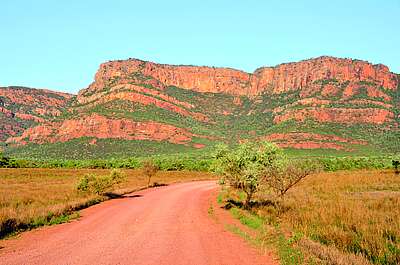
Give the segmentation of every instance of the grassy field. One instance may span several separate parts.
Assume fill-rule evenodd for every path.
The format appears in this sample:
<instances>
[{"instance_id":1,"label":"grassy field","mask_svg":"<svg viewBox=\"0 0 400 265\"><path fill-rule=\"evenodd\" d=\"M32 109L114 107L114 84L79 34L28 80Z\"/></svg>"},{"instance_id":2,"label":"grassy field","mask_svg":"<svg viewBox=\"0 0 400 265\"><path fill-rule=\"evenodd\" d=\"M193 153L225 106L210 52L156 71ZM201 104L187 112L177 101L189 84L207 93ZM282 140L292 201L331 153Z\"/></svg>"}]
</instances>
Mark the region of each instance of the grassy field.
<instances>
[{"instance_id":1,"label":"grassy field","mask_svg":"<svg viewBox=\"0 0 400 265\"><path fill-rule=\"evenodd\" d=\"M303 253L303 257L286 264L298 264L299 260L303 260L304 264L309 264L308 255L317 264L400 264L400 175L395 175L392 170L360 170L356 171L343 171L327 173L322 173L310 176L289 192L283 203L283 209L279 210L271 204L252 208L252 213L239 209L233 210L233 215L240 218L242 222L250 226L261 223L257 218L262 218L264 226L257 225L261 242L270 241L272 236L276 237L276 231L285 236L289 245L294 246ZM265 191L259 194L257 199L264 202L274 199ZM240 194L231 193L226 195L240 200ZM282 241L278 242L282 246Z\"/></svg>"},{"instance_id":2,"label":"grassy field","mask_svg":"<svg viewBox=\"0 0 400 265\"><path fill-rule=\"evenodd\" d=\"M79 179L86 174L106 175L110 173L110 170L102 169L8 169L2 168L0 172L0 238L19 229L28 229L47 224L59 223L67 220L76 215L76 210L98 202L107 199L106 197L77 192L76 187ZM152 182L156 182L160 184L165 184L182 181L209 179L214 178L211 173L179 171L160 171L152 178ZM122 171L127 177L127 181L119 186L115 192L120 194L147 186L147 179L143 175L140 170L132 170L128 169Z\"/></svg>"},{"instance_id":3,"label":"grassy field","mask_svg":"<svg viewBox=\"0 0 400 265\"><path fill-rule=\"evenodd\" d=\"M392 170L353 170L351 171L327 172L311 175L288 193L280 208L268 203L258 205L249 212L238 208L230 209L233 215L251 228L258 231L260 243L275 241L284 264L309 264L310 260L318 264L400 264L400 176L394 174ZM111 171L106 169L0 169L0 235L4 236L18 230L28 229L43 225L64 222L77 215L76 210L106 199L107 197L76 192L76 186L79 179L86 174L107 175ZM151 181L168 184L173 182L216 178L213 174L201 172L175 171L160 171ZM148 181L139 170L126 169L121 171L127 176L127 181L115 189L115 193L120 194L145 187ZM266 189L257 194L256 200L262 202L275 200ZM224 195L226 199L230 197L242 201L241 195L228 190ZM224 199L219 197L220 203Z\"/></svg>"}]
</instances>

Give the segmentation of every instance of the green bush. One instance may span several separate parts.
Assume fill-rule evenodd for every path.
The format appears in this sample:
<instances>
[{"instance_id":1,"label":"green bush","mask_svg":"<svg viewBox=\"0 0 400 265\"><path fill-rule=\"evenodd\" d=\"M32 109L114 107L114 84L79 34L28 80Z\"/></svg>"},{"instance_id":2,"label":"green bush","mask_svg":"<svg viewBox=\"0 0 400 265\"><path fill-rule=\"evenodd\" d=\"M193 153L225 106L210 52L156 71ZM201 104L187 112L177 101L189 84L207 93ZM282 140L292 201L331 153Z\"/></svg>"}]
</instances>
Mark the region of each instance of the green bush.
<instances>
[{"instance_id":1,"label":"green bush","mask_svg":"<svg viewBox=\"0 0 400 265\"><path fill-rule=\"evenodd\" d=\"M0 152L0 168L15 168L19 167L19 165L18 161L14 159L4 155L4 154Z\"/></svg>"},{"instance_id":2,"label":"green bush","mask_svg":"<svg viewBox=\"0 0 400 265\"><path fill-rule=\"evenodd\" d=\"M274 144L267 142L249 142L238 145L235 149L230 149L224 145L218 147L215 156L215 162L213 166L215 172L223 176L222 183L228 182L234 188L244 192L246 196L244 203L245 207L249 208L253 195L262 187L268 188L271 191L281 200L288 191L296 185L303 179L312 173L319 171L320 167L319 163L314 161L296 160L289 159L284 154L282 150Z\"/></svg>"},{"instance_id":3,"label":"green bush","mask_svg":"<svg viewBox=\"0 0 400 265\"><path fill-rule=\"evenodd\" d=\"M206 172L209 171L210 167L212 163L212 159L208 158L196 157L174 156L158 156L153 158L154 163L158 166L160 170L169 171L179 171L183 170L194 171L202 171Z\"/></svg>"},{"instance_id":4,"label":"green bush","mask_svg":"<svg viewBox=\"0 0 400 265\"><path fill-rule=\"evenodd\" d=\"M243 191L246 195L244 203L245 207L249 207L252 197L259 189L263 175L268 168L282 160L284 157L283 151L274 144L267 142L258 143L256 142L248 142L237 146L236 148L232 149L225 145L218 146L215 155L215 161L213 167L215 172L223 176L224 179L234 188Z\"/></svg>"},{"instance_id":5,"label":"green bush","mask_svg":"<svg viewBox=\"0 0 400 265\"><path fill-rule=\"evenodd\" d=\"M392 164L395 170L396 175L397 174L400 174L400 160L392 160Z\"/></svg>"},{"instance_id":6,"label":"green bush","mask_svg":"<svg viewBox=\"0 0 400 265\"><path fill-rule=\"evenodd\" d=\"M20 159L11 158L0 154L0 167L17 168L79 168L102 169L113 169L117 168L136 169L141 168L144 160L152 159L157 166L162 170L167 171L183 170L194 171L213 171L212 167L214 162L212 151L206 151L200 154L164 155L160 155L149 157L134 157L119 159L114 158L110 159L71 160L42 160ZM320 163L325 171L349 170L356 169L393 169L392 160L400 160L399 156L363 157L358 156L338 157L329 157L321 155L318 157L313 157L312 160ZM297 156L295 160L300 160L303 158ZM288 157L293 157L293 155L288 155Z\"/></svg>"},{"instance_id":7,"label":"green bush","mask_svg":"<svg viewBox=\"0 0 400 265\"><path fill-rule=\"evenodd\" d=\"M392 168L391 161L390 157L329 157L327 158L315 158L314 160L318 161L322 165L324 170L327 171L350 170L355 169L387 169Z\"/></svg>"},{"instance_id":8,"label":"green bush","mask_svg":"<svg viewBox=\"0 0 400 265\"><path fill-rule=\"evenodd\" d=\"M1 152L0 154L0 167L8 167L9 163L10 162L8 157L4 156Z\"/></svg>"},{"instance_id":9,"label":"green bush","mask_svg":"<svg viewBox=\"0 0 400 265\"><path fill-rule=\"evenodd\" d=\"M106 176L98 176L94 174L88 174L80 179L77 185L77 190L81 192L88 192L94 194L100 195L104 195L107 193L112 191L115 186L121 183L125 180L125 176L121 172L117 170L112 170L110 174Z\"/></svg>"}]
</instances>

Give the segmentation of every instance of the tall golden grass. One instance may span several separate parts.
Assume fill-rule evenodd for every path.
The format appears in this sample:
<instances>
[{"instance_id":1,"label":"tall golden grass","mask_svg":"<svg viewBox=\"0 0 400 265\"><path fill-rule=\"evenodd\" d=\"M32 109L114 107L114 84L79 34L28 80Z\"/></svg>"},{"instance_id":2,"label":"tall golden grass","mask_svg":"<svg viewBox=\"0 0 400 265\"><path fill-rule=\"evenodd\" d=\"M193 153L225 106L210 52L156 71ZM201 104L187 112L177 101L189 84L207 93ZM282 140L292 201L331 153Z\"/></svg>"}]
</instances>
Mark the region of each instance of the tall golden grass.
<instances>
[{"instance_id":1,"label":"tall golden grass","mask_svg":"<svg viewBox=\"0 0 400 265\"><path fill-rule=\"evenodd\" d=\"M75 209L106 199L107 197L79 192L75 189L79 179L86 174L106 175L110 173L110 170L96 169L0 169L0 227L3 231L0 231L0 236L13 231L4 231L20 228L25 226L29 228L29 224L35 223L36 221L55 216L55 217L70 213ZM160 171L153 177L152 181L167 184L181 181L211 179L215 177L211 174L202 172L168 171ZM142 174L141 170L122 170L122 173L126 175L127 181L120 185L115 192L119 193L124 193L148 186L147 185L147 178Z\"/></svg>"},{"instance_id":2,"label":"tall golden grass","mask_svg":"<svg viewBox=\"0 0 400 265\"><path fill-rule=\"evenodd\" d=\"M284 230L303 234L308 238L323 245L334 247L345 253L353 253L362 255L374 264L400 264L400 176L395 175L393 171L364 170L360 171L345 171L330 173L323 173L310 176L289 192L284 202L285 211L278 216L270 206L261 207L256 211L260 215L274 222L278 222ZM269 199L268 194L260 194L260 199Z\"/></svg>"}]
</instances>

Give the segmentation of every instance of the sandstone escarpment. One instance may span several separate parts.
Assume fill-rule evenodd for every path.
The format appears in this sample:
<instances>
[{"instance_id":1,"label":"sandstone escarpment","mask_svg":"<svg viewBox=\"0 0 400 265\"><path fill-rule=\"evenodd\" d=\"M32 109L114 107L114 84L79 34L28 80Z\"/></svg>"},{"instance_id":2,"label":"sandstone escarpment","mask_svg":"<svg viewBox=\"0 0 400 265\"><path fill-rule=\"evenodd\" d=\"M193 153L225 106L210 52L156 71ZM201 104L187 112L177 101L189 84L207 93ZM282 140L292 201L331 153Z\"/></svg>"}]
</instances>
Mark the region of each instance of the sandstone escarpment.
<instances>
[{"instance_id":1,"label":"sandstone escarpment","mask_svg":"<svg viewBox=\"0 0 400 265\"><path fill-rule=\"evenodd\" d=\"M116 85L109 89L109 90L93 94L87 97L81 98L80 103L85 105L76 107L75 109L82 109L84 110L99 105L118 100L123 100L138 103L145 106L149 105L153 105L157 107L174 113L193 118L200 121L208 121L208 117L201 113L191 111L194 106L190 103L181 101L173 97L167 95L158 90L132 84L123 84L121 85Z\"/></svg>"},{"instance_id":2,"label":"sandstone escarpment","mask_svg":"<svg viewBox=\"0 0 400 265\"><path fill-rule=\"evenodd\" d=\"M0 87L0 105L3 113L10 112L8 113L13 113L21 119L26 120L35 120L39 122L43 121L43 117L55 117L61 115L62 111L67 106L67 102L74 96L70 94L40 89L34 89L22 87Z\"/></svg>"},{"instance_id":3,"label":"sandstone escarpment","mask_svg":"<svg viewBox=\"0 0 400 265\"><path fill-rule=\"evenodd\" d=\"M262 139L274 142L279 146L283 148L306 149L330 149L352 151L343 144L358 145L367 145L369 142L361 140L356 140L349 138L345 138L334 135L323 135L315 133L305 133L293 132L291 133L274 133L260 138Z\"/></svg>"},{"instance_id":4,"label":"sandstone escarpment","mask_svg":"<svg viewBox=\"0 0 400 265\"><path fill-rule=\"evenodd\" d=\"M235 95L255 96L264 93L282 93L294 90L301 90L319 80L334 79L341 82L347 81L351 83L364 82L370 82L390 90L396 90L398 81L395 74L391 73L387 67L380 64L376 65L363 61L330 57L326 56L299 62L282 64L275 67L263 67L258 69L252 74L238 70L226 68L169 65L159 64L133 59L122 61L113 61L102 64L95 76L95 81L78 95L78 100L83 101L84 95L100 91L116 82L119 84L128 83L135 75L139 74L148 79L154 79L165 86L175 86L200 92L225 93Z\"/></svg>"},{"instance_id":5,"label":"sandstone escarpment","mask_svg":"<svg viewBox=\"0 0 400 265\"><path fill-rule=\"evenodd\" d=\"M165 141L176 144L187 144L191 141L192 137L200 137L184 129L175 127L171 125L151 121L145 122L136 122L126 119L111 119L98 115L94 114L90 116L82 117L78 119L71 119L59 122L48 123L27 129L21 136L9 138L6 142L11 143L17 143L21 144L34 143L42 144L47 143L64 142L83 137L90 137L102 139L113 138L128 140L142 140Z\"/></svg>"},{"instance_id":6,"label":"sandstone escarpment","mask_svg":"<svg viewBox=\"0 0 400 265\"><path fill-rule=\"evenodd\" d=\"M255 86L258 88L253 91L261 91L270 90L274 93L280 93L295 90L302 89L313 84L315 81L332 79L341 82L357 83L362 82L371 82L376 85L381 86L387 89L393 90L397 89L397 80L396 75L390 72L387 66L380 64L374 65L367 62L358 60L329 57L325 56L295 63L282 64L276 67L264 67L255 71L254 75L257 76Z\"/></svg>"},{"instance_id":7,"label":"sandstone escarpment","mask_svg":"<svg viewBox=\"0 0 400 265\"><path fill-rule=\"evenodd\" d=\"M93 138L91 144L96 146L96 139L149 140L156 142L166 142L198 148L206 147L216 140L232 143L251 138L264 138L284 147L303 149L332 149L349 151L358 146L373 144L388 146L376 135L383 135L383 139L395 139L399 132L400 114L400 76L390 72L386 66L358 60L324 57L260 68L253 73L227 68L204 67L160 64L133 59L114 61L101 64L94 81L89 87L80 91L77 96L48 91L17 88L0 88L0 141L19 144L33 143L40 144L47 143L66 142L83 137ZM352 133L357 133L357 140L352 140Z\"/></svg>"},{"instance_id":8,"label":"sandstone escarpment","mask_svg":"<svg viewBox=\"0 0 400 265\"><path fill-rule=\"evenodd\" d=\"M388 110L376 108L353 109L347 108L327 108L313 107L311 108L290 110L286 111L274 117L274 123L280 123L289 120L294 120L298 122L304 122L308 118L315 120L322 123L327 122L333 123L352 124L363 123L372 124L376 124L380 125L393 120L394 114Z\"/></svg>"},{"instance_id":9,"label":"sandstone escarpment","mask_svg":"<svg viewBox=\"0 0 400 265\"><path fill-rule=\"evenodd\" d=\"M68 102L72 99L73 95L54 91L39 89L34 89L23 87L0 87L0 140L5 141L8 137L18 135L27 128L35 124L42 123L57 117L61 115L66 108Z\"/></svg>"}]
</instances>

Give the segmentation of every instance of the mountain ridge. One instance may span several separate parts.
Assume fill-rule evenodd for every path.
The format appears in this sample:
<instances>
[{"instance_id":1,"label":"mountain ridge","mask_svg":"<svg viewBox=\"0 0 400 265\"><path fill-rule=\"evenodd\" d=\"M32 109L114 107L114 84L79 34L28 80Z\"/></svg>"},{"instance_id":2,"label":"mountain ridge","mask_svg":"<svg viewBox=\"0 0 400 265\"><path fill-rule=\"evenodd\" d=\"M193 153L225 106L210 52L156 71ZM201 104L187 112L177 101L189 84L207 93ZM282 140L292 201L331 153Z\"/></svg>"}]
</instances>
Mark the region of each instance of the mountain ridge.
<instances>
[{"instance_id":1,"label":"mountain ridge","mask_svg":"<svg viewBox=\"0 0 400 265\"><path fill-rule=\"evenodd\" d=\"M340 150L345 152L379 150L383 152L398 152L400 109L400 75L390 72L388 67L382 64L373 64L366 61L326 56L321 56L297 62L285 63L272 67L261 67L250 73L230 68L158 64L137 59L115 60L101 64L92 83L76 95L61 95L57 115L41 116L28 108L26 115L35 115L42 119L23 126L15 132L2 138L7 150L18 153L22 150L59 142L67 143L84 138L84 145L93 149L101 141L133 140L140 146L140 141L148 141L161 144L165 142L176 145L183 145L194 150L210 147L220 141L232 143L249 139L269 139L286 148ZM0 96L5 97L4 88L0 88ZM185 141L176 141L182 136ZM48 92L50 98L55 95Z\"/></svg>"},{"instance_id":2,"label":"mountain ridge","mask_svg":"<svg viewBox=\"0 0 400 265\"><path fill-rule=\"evenodd\" d=\"M78 94L78 100L85 92L97 90L104 88L112 76L116 79L111 80L121 83L128 73L139 72L146 76L150 76L168 85L171 85L201 92L226 93L230 94L251 96L258 95L272 86L274 93L279 93L293 89L305 87L313 81L321 79L328 79L335 76L345 80L358 75L358 81L378 80L382 86L394 90L397 85L397 79L394 73L390 72L388 67L382 64L372 64L365 61L324 56L313 59L305 60L295 63L287 63L278 65L274 67L262 67L251 73L247 73L243 71L230 68L220 68L204 66L188 66L159 64L135 59L111 61L101 64L95 76L95 81L87 89L81 90ZM294 72L298 70L298 75ZM190 75L188 79L186 75ZM234 90L240 88L242 90Z\"/></svg>"}]
</instances>

